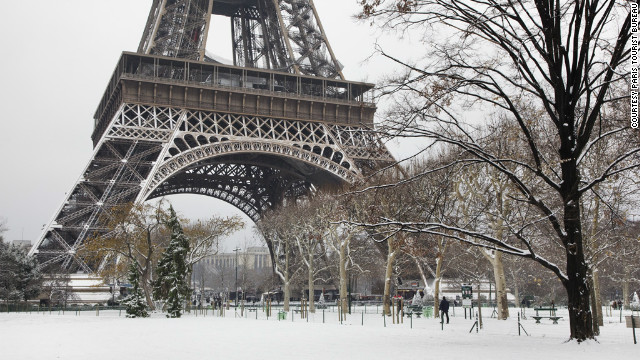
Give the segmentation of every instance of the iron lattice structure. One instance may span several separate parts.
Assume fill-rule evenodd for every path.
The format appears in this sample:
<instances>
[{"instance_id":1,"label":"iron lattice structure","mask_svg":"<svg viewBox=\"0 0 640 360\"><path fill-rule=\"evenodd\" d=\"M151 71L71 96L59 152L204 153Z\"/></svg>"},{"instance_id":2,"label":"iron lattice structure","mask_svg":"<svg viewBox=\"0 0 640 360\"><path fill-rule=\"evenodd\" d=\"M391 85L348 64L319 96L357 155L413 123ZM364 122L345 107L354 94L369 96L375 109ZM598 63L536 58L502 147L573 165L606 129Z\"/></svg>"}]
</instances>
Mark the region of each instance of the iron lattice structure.
<instances>
[{"instance_id":1,"label":"iron lattice structure","mask_svg":"<svg viewBox=\"0 0 640 360\"><path fill-rule=\"evenodd\" d=\"M343 80L340 66L331 50L311 0L154 0L138 53L123 53L95 114L95 125L93 134L94 152L85 170L30 253L39 257L41 267L60 265L70 271L92 272L94 265L87 263L77 254L86 237L108 233L104 225L111 216L110 209L117 204L142 201L168 195L186 193L210 196L231 203L254 220L286 199L304 195L314 188L354 182L369 170L394 160L372 131L375 105L366 98L373 85ZM212 13L231 17L235 66L217 63L205 55L206 40Z\"/></svg>"}]
</instances>

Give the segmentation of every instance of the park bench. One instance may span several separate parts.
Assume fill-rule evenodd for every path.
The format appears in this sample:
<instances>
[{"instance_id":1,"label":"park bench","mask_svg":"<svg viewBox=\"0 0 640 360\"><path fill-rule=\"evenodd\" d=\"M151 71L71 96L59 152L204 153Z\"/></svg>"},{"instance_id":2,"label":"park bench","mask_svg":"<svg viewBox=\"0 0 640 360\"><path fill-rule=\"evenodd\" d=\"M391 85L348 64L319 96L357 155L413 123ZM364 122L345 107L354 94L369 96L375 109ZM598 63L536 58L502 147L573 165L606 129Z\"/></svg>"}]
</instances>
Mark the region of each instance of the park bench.
<instances>
[{"instance_id":1,"label":"park bench","mask_svg":"<svg viewBox=\"0 0 640 360\"><path fill-rule=\"evenodd\" d=\"M555 306L551 306L553 307L540 307L534 308L535 312L536 312L536 316L539 316L539 311L549 311L549 316L556 316L556 310Z\"/></svg>"},{"instance_id":2,"label":"park bench","mask_svg":"<svg viewBox=\"0 0 640 360\"><path fill-rule=\"evenodd\" d=\"M422 306L418 305L409 305L411 306L406 306L407 310L406 312L405 310L405 314L407 317L411 317L414 313L415 314L418 319L422 314Z\"/></svg>"},{"instance_id":3,"label":"park bench","mask_svg":"<svg viewBox=\"0 0 640 360\"><path fill-rule=\"evenodd\" d=\"M556 311L557 309L553 305L550 307L540 307L534 308L535 312L536 312L536 316L532 316L536 321L536 323L540 323L540 319L547 318L553 321L553 324L558 324L558 320L562 318L556 315ZM540 316L539 312L545 312L543 311L547 311L549 312L549 316Z\"/></svg>"},{"instance_id":4,"label":"park bench","mask_svg":"<svg viewBox=\"0 0 640 360\"><path fill-rule=\"evenodd\" d=\"M254 312L252 311L257 311L257 307L246 307L245 310L247 311Z\"/></svg>"},{"instance_id":5,"label":"park bench","mask_svg":"<svg viewBox=\"0 0 640 360\"><path fill-rule=\"evenodd\" d=\"M532 316L536 321L536 323L540 323L540 320L544 318L547 318L552 320L553 322L553 324L558 324L558 320L562 318L563 317L555 316Z\"/></svg>"}]
</instances>

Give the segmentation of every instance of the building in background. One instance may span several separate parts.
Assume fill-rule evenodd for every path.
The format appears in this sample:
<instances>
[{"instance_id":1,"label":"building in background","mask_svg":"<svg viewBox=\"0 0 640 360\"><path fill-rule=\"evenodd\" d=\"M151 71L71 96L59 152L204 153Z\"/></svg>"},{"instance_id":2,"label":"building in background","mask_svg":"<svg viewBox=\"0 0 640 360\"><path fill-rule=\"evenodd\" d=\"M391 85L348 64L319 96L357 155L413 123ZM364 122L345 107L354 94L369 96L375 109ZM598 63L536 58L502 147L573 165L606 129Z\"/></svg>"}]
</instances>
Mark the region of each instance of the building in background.
<instances>
[{"instance_id":1,"label":"building in background","mask_svg":"<svg viewBox=\"0 0 640 360\"><path fill-rule=\"evenodd\" d=\"M236 256L236 252L224 253L220 253L203 259L199 264L207 266L212 266L219 269L236 268L236 259L238 260L238 268L250 270L255 270L270 269L272 266L270 255L267 247L249 247L245 250L240 250Z\"/></svg>"}]
</instances>

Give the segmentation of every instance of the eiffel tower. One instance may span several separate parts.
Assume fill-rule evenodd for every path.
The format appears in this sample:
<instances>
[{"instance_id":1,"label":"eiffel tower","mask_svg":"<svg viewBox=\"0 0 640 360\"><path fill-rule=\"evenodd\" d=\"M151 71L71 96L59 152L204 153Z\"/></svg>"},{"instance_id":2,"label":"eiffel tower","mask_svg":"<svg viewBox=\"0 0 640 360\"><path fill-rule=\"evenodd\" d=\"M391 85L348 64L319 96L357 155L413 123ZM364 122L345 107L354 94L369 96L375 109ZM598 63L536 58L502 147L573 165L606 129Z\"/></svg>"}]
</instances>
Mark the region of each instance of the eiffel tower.
<instances>
[{"instance_id":1,"label":"eiffel tower","mask_svg":"<svg viewBox=\"0 0 640 360\"><path fill-rule=\"evenodd\" d=\"M77 254L86 237L109 232L104 226L113 206L128 202L138 202L173 194L200 194L223 200L235 206L256 222L264 212L288 198L300 196L314 189L358 181L367 171L394 160L372 131L375 106L367 97L373 85L345 80L339 63L328 42L312 0L153 0L138 52L123 52L94 116L93 154L80 178L30 252L39 259L41 267L60 266L71 272L93 273L92 267ZM234 66L219 63L207 55L205 48L213 14L231 18Z\"/></svg>"}]
</instances>

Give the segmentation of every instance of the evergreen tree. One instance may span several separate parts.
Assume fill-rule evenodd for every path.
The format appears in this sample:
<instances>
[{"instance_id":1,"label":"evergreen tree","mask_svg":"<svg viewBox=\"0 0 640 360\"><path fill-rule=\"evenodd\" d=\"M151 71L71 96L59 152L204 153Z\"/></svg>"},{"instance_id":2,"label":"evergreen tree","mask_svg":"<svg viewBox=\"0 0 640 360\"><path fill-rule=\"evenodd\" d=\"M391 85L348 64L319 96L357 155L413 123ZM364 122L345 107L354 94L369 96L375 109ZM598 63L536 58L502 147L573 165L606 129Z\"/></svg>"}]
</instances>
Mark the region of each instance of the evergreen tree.
<instances>
[{"instance_id":1,"label":"evergreen tree","mask_svg":"<svg viewBox=\"0 0 640 360\"><path fill-rule=\"evenodd\" d=\"M35 257L29 257L26 249L17 246L0 243L0 299L7 301L26 301L39 295L42 287L42 275L38 269Z\"/></svg>"},{"instance_id":2,"label":"evergreen tree","mask_svg":"<svg viewBox=\"0 0 640 360\"><path fill-rule=\"evenodd\" d=\"M140 287L140 276L136 264L132 263L129 268L128 281L132 285L131 292L121 303L126 307L127 318L145 317L149 317L147 310L147 306L145 297Z\"/></svg>"},{"instance_id":3,"label":"evergreen tree","mask_svg":"<svg viewBox=\"0 0 640 360\"><path fill-rule=\"evenodd\" d=\"M154 284L154 297L159 300L164 300L166 308L168 313L167 317L180 317L183 304L188 297L190 291L187 280L189 272L186 259L189 249L189 241L185 235L174 210L171 205L169 209L170 213L170 217L166 224L171 232L171 239L169 245L158 262L157 271L157 278Z\"/></svg>"}]
</instances>

